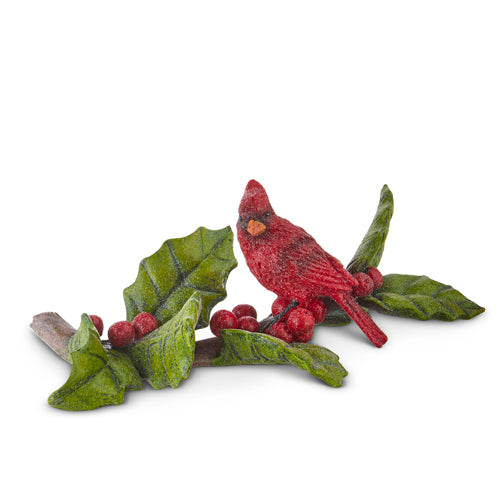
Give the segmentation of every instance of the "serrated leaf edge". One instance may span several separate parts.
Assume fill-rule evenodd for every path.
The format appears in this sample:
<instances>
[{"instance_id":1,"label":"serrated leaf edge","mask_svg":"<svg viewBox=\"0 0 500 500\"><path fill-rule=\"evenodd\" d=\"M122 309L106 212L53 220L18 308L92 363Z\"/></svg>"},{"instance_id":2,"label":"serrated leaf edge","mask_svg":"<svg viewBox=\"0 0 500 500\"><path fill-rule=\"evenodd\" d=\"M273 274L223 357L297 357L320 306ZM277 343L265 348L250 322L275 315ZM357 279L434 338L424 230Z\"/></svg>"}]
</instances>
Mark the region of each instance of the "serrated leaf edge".
<instances>
[{"instance_id":1,"label":"serrated leaf edge","mask_svg":"<svg viewBox=\"0 0 500 500\"><path fill-rule=\"evenodd\" d=\"M233 252L232 258L228 259L223 259L215 255L215 250L218 248L229 238L234 242L234 233L229 225L218 230L212 230L205 227L201 226L185 237L169 239L165 241L156 252L141 260L139 267L143 269L160 303L154 309L152 314L156 317L172 295L183 287L190 288L201 293L205 292L217 292L218 296L208 303L207 307L210 311L215 305L223 300L227 297L226 284L230 273L238 264ZM201 255L205 251L203 247L203 231L216 232L221 232L221 236L213 245L209 253L186 273L181 270L178 257L174 252L171 245L173 241L181 240L191 237L199 231L200 235ZM227 271L222 277L221 282L223 289L222 291L208 290L204 290L195 286L190 286L184 284L195 271L205 260L212 256L222 262L231 262L232 264ZM166 295L161 294L157 284L150 274L147 265L147 261L156 255L163 247L167 247L177 274L176 281L176 285L170 289ZM123 294L127 311L127 318L130 322L136 314L130 312L127 303L129 301L134 304L135 308L142 312L140 306L134 298L130 291L136 283L137 279L134 282L123 290ZM202 328L208 325L201 321L195 328Z\"/></svg>"},{"instance_id":2,"label":"serrated leaf edge","mask_svg":"<svg viewBox=\"0 0 500 500\"><path fill-rule=\"evenodd\" d=\"M68 343L67 350L67 360L71 362L72 366L70 374L67 381L58 389L51 394L48 399L49 405L61 409L78 411L96 409L102 406L113 405L117 405L123 403L125 390L137 390L141 388L139 372L137 375L140 384L125 386L122 382L115 372L109 362L109 354L120 356L119 352L111 353L105 349L101 342L98 332L87 314L85 313L81 315L81 321L80 326ZM64 400L79 390L103 372L102 371L106 369L116 392L103 395L103 399L99 400L97 399L95 404L89 406L73 407L67 407L62 404ZM78 358L81 356L87 356L98 359L102 366L95 372L83 378L76 384L68 385L73 373L74 367L78 365ZM84 343L79 342L78 330L85 326L87 335ZM96 346L99 353L87 352L84 349L88 347L91 342ZM130 359L131 368L135 369Z\"/></svg>"},{"instance_id":3,"label":"serrated leaf edge","mask_svg":"<svg viewBox=\"0 0 500 500\"><path fill-rule=\"evenodd\" d=\"M377 267L380 263L394 210L394 201L393 194L386 183L382 188L380 195L379 201L375 215L364 237L350 262L346 268L350 273L363 272L369 267ZM377 228L379 224L385 228L384 232ZM367 248L371 250L367 253L363 251ZM362 257L367 257L365 261L361 261Z\"/></svg>"},{"instance_id":4,"label":"serrated leaf edge","mask_svg":"<svg viewBox=\"0 0 500 500\"><path fill-rule=\"evenodd\" d=\"M435 319L446 321L453 321L457 319L471 319L485 311L485 309L466 297L460 292L452 286L443 284L425 275L415 275L413 280L408 281L401 292L391 292L386 290L379 292L375 291L371 296L360 299L363 304L369 306L374 304L379 307L382 312L403 317L408 317L424 321ZM407 294L406 292L416 285L418 281L430 280L442 286L430 295L414 293ZM445 311L445 317L440 317L439 312L428 314L415 300L416 297L423 297L432 301ZM450 291L454 291L460 294L463 298L463 300L456 302L445 300L440 300L438 296ZM384 298L393 298L406 301L412 307L393 309ZM420 315L406 315L400 313L403 311L412 309L419 311ZM468 312L463 304L470 304L473 308L473 312ZM450 304L460 310L459 314L452 308L450 308Z\"/></svg>"},{"instance_id":5,"label":"serrated leaf edge","mask_svg":"<svg viewBox=\"0 0 500 500\"><path fill-rule=\"evenodd\" d=\"M166 364L168 341L171 336L158 333L163 330L169 330L182 315L185 314L185 309L193 306L193 302L196 302L196 308L195 315L197 319L201 311L201 298L199 292L195 291L176 315L153 332L147 335L128 349L133 363L140 374L156 391L166 387L177 388L183 380L188 379L194 360L194 334L196 324L192 318L188 318L182 323L180 323L175 331L169 333L174 335L173 341L175 347L177 344L177 338L179 333L185 336L188 330L192 331L192 336L193 344L192 355L187 369L179 365L177 357L171 358L170 362L176 366L180 375L173 374L171 366ZM161 360L167 382L159 384L154 380L155 377L151 362L149 353L152 347L158 345L161 352ZM146 349L145 355L147 362L147 366L144 366L135 360L133 351L138 348Z\"/></svg>"},{"instance_id":6,"label":"serrated leaf edge","mask_svg":"<svg viewBox=\"0 0 500 500\"><path fill-rule=\"evenodd\" d=\"M342 380L348 373L341 364L337 355L325 347L313 344L293 343L289 344L282 340L263 333L257 333L234 329L229 330L222 330L222 337L224 345L219 354L212 359L212 366L224 366L227 364L235 365L240 364L248 365L253 364L288 364L300 368L321 380L331 387L340 387L342 384ZM253 360L242 358L230 340L231 335L239 335L244 341L254 336L260 340L274 347L282 347L276 352L277 359L272 359L263 354L259 345L250 341L250 350L256 352L256 356ZM339 366L319 361L312 356L308 349L313 347L332 356ZM239 363L224 363L224 347L228 348ZM335 376L328 372L326 366L331 366L334 372L339 372L339 376Z\"/></svg>"}]
</instances>

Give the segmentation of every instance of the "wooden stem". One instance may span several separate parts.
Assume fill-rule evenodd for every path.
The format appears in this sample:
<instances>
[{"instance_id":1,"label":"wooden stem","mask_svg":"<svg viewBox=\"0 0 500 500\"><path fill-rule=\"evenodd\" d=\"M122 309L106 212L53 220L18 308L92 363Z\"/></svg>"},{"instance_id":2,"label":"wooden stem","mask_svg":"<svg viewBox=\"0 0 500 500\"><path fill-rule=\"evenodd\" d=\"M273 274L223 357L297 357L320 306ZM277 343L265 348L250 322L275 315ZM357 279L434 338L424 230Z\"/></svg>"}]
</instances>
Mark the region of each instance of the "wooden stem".
<instances>
[{"instance_id":1,"label":"wooden stem","mask_svg":"<svg viewBox=\"0 0 500 500\"><path fill-rule=\"evenodd\" d=\"M42 339L54 352L67 361L70 361L67 356L67 345L69 340L76 331L74 328L55 312L46 312L34 316L30 326L34 331L38 337Z\"/></svg>"},{"instance_id":2,"label":"wooden stem","mask_svg":"<svg viewBox=\"0 0 500 500\"><path fill-rule=\"evenodd\" d=\"M195 346L195 354L194 358L193 367L212 366L211 361L214 357L218 355L222 347L223 343L221 338L215 337L205 339L196 341Z\"/></svg>"},{"instance_id":3,"label":"wooden stem","mask_svg":"<svg viewBox=\"0 0 500 500\"><path fill-rule=\"evenodd\" d=\"M52 350L62 358L69 362L70 360L67 356L67 345L69 340L76 331L74 328L55 312L46 312L34 316L30 326L37 336L43 340ZM193 367L211 366L211 359L219 353L222 347L222 339L215 337L196 341L195 346L195 353Z\"/></svg>"}]
</instances>

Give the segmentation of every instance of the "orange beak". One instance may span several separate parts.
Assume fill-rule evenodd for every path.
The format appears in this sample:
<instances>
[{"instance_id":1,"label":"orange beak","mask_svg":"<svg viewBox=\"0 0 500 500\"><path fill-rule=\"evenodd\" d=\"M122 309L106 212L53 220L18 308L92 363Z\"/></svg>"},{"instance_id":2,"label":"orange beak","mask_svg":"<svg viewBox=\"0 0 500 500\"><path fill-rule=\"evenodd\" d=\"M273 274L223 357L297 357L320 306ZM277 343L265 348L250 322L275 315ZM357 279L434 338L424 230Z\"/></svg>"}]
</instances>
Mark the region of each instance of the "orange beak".
<instances>
[{"instance_id":1,"label":"orange beak","mask_svg":"<svg viewBox=\"0 0 500 500\"><path fill-rule=\"evenodd\" d=\"M266 226L262 223L258 221L250 220L248 224L247 230L253 237L257 236L261 234L266 230Z\"/></svg>"}]
</instances>

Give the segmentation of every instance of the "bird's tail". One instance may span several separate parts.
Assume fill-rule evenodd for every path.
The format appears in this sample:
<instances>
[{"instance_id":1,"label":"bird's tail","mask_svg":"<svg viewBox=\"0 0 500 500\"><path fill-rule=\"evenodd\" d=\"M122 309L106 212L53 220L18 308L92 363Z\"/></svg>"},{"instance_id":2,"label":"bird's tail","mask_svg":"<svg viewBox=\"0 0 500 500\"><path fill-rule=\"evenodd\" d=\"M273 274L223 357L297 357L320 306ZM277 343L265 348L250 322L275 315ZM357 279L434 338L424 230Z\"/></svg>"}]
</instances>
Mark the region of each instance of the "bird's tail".
<instances>
[{"instance_id":1,"label":"bird's tail","mask_svg":"<svg viewBox=\"0 0 500 500\"><path fill-rule=\"evenodd\" d=\"M349 316L360 328L368 338L376 347L380 347L385 344L388 339L384 332L378 327L367 313L363 309L352 295L348 293L340 294L341 293L333 295L332 297L342 308Z\"/></svg>"}]
</instances>

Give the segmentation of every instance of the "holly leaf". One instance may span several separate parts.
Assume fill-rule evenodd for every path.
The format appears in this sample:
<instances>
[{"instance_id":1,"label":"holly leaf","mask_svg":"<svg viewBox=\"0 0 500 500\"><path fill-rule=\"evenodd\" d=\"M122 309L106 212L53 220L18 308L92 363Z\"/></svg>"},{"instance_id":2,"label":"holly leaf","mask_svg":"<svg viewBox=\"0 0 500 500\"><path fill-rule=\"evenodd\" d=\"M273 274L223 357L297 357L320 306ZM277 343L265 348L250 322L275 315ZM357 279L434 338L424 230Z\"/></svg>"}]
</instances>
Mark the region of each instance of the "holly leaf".
<instances>
[{"instance_id":1,"label":"holly leaf","mask_svg":"<svg viewBox=\"0 0 500 500\"><path fill-rule=\"evenodd\" d=\"M125 354L112 349L106 350L100 340L99 335L88 315L83 313L79 328L71 338L67 348L68 354L67 358L72 364L70 376L64 385L50 395L48 401L51 406L67 410L88 410L107 405L122 404L126 390L138 390L142 388L141 378L131 361Z\"/></svg>"},{"instance_id":2,"label":"holly leaf","mask_svg":"<svg viewBox=\"0 0 500 500\"><path fill-rule=\"evenodd\" d=\"M344 326L352 322L352 320L344 310L332 299L328 297L321 297L327 307L327 313L323 321L318 325L323 326ZM370 312L367 307L363 307L364 311L370 316Z\"/></svg>"},{"instance_id":3,"label":"holly leaf","mask_svg":"<svg viewBox=\"0 0 500 500\"><path fill-rule=\"evenodd\" d=\"M168 386L176 388L182 380L188 378L194 360L195 340L195 328L201 311L202 301L199 292L194 292L181 310L170 320L130 347L128 351L135 366L139 371L142 377L146 379L154 389L159 389Z\"/></svg>"},{"instance_id":4,"label":"holly leaf","mask_svg":"<svg viewBox=\"0 0 500 500\"><path fill-rule=\"evenodd\" d=\"M337 355L324 347L310 344L297 343L289 344L282 340L266 334L255 333L239 330L228 329L222 331L223 345L220 352L211 362L213 366L222 366L248 364L288 364L296 366L319 378L332 387L340 387L347 372L340 363Z\"/></svg>"},{"instance_id":5,"label":"holly leaf","mask_svg":"<svg viewBox=\"0 0 500 500\"><path fill-rule=\"evenodd\" d=\"M386 238L388 234L390 222L394 211L394 202L392 193L387 185L383 185L377 210L373 220L369 228L355 254L346 269L352 274L359 272L365 272L368 267L376 267L379 265L383 252Z\"/></svg>"},{"instance_id":6,"label":"holly leaf","mask_svg":"<svg viewBox=\"0 0 500 500\"><path fill-rule=\"evenodd\" d=\"M326 315L324 319L320 324L322 326L343 326L349 324L352 320L342 308L332 299L328 297L322 297L322 301L326 304L327 311Z\"/></svg>"},{"instance_id":7,"label":"holly leaf","mask_svg":"<svg viewBox=\"0 0 500 500\"><path fill-rule=\"evenodd\" d=\"M208 326L211 309L227 295L225 287L229 273L238 265L233 253L233 234L231 228L228 226L220 230L211 230L201 227L187 237L167 240L157 252L141 261L137 277L134 283L125 289L123 293L127 312L127 320L131 321L138 313L146 311L152 314L161 326L171 319L183 306L195 290L200 293L202 308L196 328L202 328Z\"/></svg>"},{"instance_id":8,"label":"holly leaf","mask_svg":"<svg viewBox=\"0 0 500 500\"><path fill-rule=\"evenodd\" d=\"M328 312L324 319L320 324L322 326L343 326L348 324L352 321L350 317L339 307L338 309Z\"/></svg>"},{"instance_id":9,"label":"holly leaf","mask_svg":"<svg viewBox=\"0 0 500 500\"><path fill-rule=\"evenodd\" d=\"M412 318L423 320L435 319L447 321L458 319L471 319L486 310L467 298L461 293L449 285L445 285L426 276L420 276L400 274L390 274L384 277L383 285L370 296L359 301L370 307L374 307L381 312L396 316Z\"/></svg>"}]
</instances>

